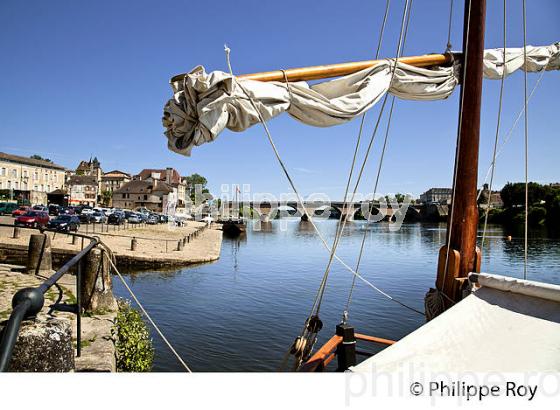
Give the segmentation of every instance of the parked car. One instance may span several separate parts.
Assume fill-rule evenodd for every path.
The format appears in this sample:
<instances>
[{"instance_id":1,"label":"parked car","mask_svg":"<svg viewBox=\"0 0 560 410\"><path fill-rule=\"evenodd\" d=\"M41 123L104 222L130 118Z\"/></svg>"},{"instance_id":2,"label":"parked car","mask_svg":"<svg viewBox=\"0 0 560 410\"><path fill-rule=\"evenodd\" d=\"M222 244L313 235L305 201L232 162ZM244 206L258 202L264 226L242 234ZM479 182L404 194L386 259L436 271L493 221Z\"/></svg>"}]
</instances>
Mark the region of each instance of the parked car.
<instances>
[{"instance_id":1,"label":"parked car","mask_svg":"<svg viewBox=\"0 0 560 410\"><path fill-rule=\"evenodd\" d=\"M0 215L7 214L11 214L20 207L18 204L13 202L3 202L1 203L0 204Z\"/></svg>"},{"instance_id":2,"label":"parked car","mask_svg":"<svg viewBox=\"0 0 560 410\"><path fill-rule=\"evenodd\" d=\"M32 207L32 210L37 211L43 212L47 212L48 214L48 208L46 206L42 205L36 205Z\"/></svg>"},{"instance_id":3,"label":"parked car","mask_svg":"<svg viewBox=\"0 0 560 410\"><path fill-rule=\"evenodd\" d=\"M159 217L159 223L166 223L168 222L168 218L167 215L160 214Z\"/></svg>"},{"instance_id":4,"label":"parked car","mask_svg":"<svg viewBox=\"0 0 560 410\"><path fill-rule=\"evenodd\" d=\"M28 206L20 206L20 207L13 211L12 210L12 215L13 217L17 217L26 214L29 210L30 212L30 207Z\"/></svg>"},{"instance_id":5,"label":"parked car","mask_svg":"<svg viewBox=\"0 0 560 410\"><path fill-rule=\"evenodd\" d=\"M50 204L48 207L48 211L49 215L56 216L58 216L61 208L58 204Z\"/></svg>"},{"instance_id":6,"label":"parked car","mask_svg":"<svg viewBox=\"0 0 560 410\"><path fill-rule=\"evenodd\" d=\"M115 211L108 216L108 224L112 224L117 225L123 224L125 221L125 216L124 212L121 212Z\"/></svg>"},{"instance_id":7,"label":"parked car","mask_svg":"<svg viewBox=\"0 0 560 410\"><path fill-rule=\"evenodd\" d=\"M18 216L14 222L15 226L39 227L45 227L49 221L49 217L47 212L31 210L24 214L25 215Z\"/></svg>"},{"instance_id":8,"label":"parked car","mask_svg":"<svg viewBox=\"0 0 560 410\"><path fill-rule=\"evenodd\" d=\"M93 214L95 212L92 207L82 206L80 210L80 214Z\"/></svg>"},{"instance_id":9,"label":"parked car","mask_svg":"<svg viewBox=\"0 0 560 410\"><path fill-rule=\"evenodd\" d=\"M93 222L93 214L85 213L83 213L79 215L80 224L81 223L88 224Z\"/></svg>"},{"instance_id":10,"label":"parked car","mask_svg":"<svg viewBox=\"0 0 560 410\"><path fill-rule=\"evenodd\" d=\"M142 222L141 218L136 214L131 214L127 219L130 224L137 224Z\"/></svg>"},{"instance_id":11,"label":"parked car","mask_svg":"<svg viewBox=\"0 0 560 410\"><path fill-rule=\"evenodd\" d=\"M92 219L92 222L99 223L105 223L107 219L104 213L102 212L95 212L91 215Z\"/></svg>"},{"instance_id":12,"label":"parked car","mask_svg":"<svg viewBox=\"0 0 560 410\"><path fill-rule=\"evenodd\" d=\"M72 207L60 207L59 211L59 215L72 215L76 214L75 209Z\"/></svg>"},{"instance_id":13,"label":"parked car","mask_svg":"<svg viewBox=\"0 0 560 410\"><path fill-rule=\"evenodd\" d=\"M151 224L153 225L158 224L159 220L158 216L154 214L148 216L146 222L147 224Z\"/></svg>"},{"instance_id":14,"label":"parked car","mask_svg":"<svg viewBox=\"0 0 560 410\"><path fill-rule=\"evenodd\" d=\"M73 231L77 232L80 226L80 221L78 216L72 215L60 215L48 222L48 228L63 232Z\"/></svg>"}]
</instances>

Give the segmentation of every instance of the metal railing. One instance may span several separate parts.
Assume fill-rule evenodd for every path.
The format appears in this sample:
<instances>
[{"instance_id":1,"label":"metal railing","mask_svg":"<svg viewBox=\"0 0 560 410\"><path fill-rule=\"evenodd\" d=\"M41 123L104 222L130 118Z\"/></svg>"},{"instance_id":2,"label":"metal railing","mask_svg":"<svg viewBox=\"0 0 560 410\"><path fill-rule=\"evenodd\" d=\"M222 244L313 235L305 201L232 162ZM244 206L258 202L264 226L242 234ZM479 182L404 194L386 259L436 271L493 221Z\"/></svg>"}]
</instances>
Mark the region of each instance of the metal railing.
<instances>
[{"instance_id":1,"label":"metal railing","mask_svg":"<svg viewBox=\"0 0 560 410\"><path fill-rule=\"evenodd\" d=\"M70 305L59 305L62 295L61 293L58 299L50 308L54 310L61 310L61 306L65 307L64 311L69 311L76 314L77 335L76 342L77 357L81 357L81 313L82 307L81 294L83 263L88 253L100 243L98 238L78 233L66 232L66 234L90 240L89 244L84 247L38 287L22 289L15 293L12 300L12 312L4 329L4 333L0 345L0 373L8 370L12 355L23 320L35 317L44 307L45 293L76 265L76 303ZM19 228L39 230L41 233L50 232L56 233L56 230L18 226ZM40 267L46 243L46 236L45 238L37 266ZM17 228L13 225L0 223L0 227L8 227Z\"/></svg>"}]
</instances>

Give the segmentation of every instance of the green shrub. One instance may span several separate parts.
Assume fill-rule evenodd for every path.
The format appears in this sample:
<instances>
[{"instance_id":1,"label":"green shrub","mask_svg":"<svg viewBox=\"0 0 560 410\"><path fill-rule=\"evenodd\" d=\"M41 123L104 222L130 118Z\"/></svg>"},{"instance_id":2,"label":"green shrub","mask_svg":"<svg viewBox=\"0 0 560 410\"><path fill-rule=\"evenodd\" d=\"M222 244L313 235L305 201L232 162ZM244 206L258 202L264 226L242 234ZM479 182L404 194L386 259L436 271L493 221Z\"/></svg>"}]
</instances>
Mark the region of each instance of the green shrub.
<instances>
[{"instance_id":1,"label":"green shrub","mask_svg":"<svg viewBox=\"0 0 560 410\"><path fill-rule=\"evenodd\" d=\"M547 212L545 208L543 207L531 207L533 208L529 208L528 218L529 224L533 225L537 225L543 223L546 217Z\"/></svg>"},{"instance_id":2,"label":"green shrub","mask_svg":"<svg viewBox=\"0 0 560 410\"><path fill-rule=\"evenodd\" d=\"M142 319L140 312L130 306L129 301L119 300L119 311L116 318L115 323L111 331L115 341L117 364L117 371L126 372L150 372L152 367L154 356L154 350L147 326Z\"/></svg>"}]
</instances>

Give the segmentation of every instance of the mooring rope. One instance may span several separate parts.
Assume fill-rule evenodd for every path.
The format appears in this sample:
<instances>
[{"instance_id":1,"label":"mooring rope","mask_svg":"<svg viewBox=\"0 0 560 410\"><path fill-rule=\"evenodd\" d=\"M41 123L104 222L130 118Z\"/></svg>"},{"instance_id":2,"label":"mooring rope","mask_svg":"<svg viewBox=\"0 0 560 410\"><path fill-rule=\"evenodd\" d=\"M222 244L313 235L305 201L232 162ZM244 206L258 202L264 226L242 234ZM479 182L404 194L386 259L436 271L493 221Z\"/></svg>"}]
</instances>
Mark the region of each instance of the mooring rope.
<instances>
[{"instance_id":1,"label":"mooring rope","mask_svg":"<svg viewBox=\"0 0 560 410\"><path fill-rule=\"evenodd\" d=\"M143 306L125 280L121 273L120 273L113 260L113 255L109 247L101 241L99 241L102 247L106 250L107 258L113 270L117 275L135 302L156 331L167 346L187 372L192 373L192 371L168 340L152 318Z\"/></svg>"}]
</instances>

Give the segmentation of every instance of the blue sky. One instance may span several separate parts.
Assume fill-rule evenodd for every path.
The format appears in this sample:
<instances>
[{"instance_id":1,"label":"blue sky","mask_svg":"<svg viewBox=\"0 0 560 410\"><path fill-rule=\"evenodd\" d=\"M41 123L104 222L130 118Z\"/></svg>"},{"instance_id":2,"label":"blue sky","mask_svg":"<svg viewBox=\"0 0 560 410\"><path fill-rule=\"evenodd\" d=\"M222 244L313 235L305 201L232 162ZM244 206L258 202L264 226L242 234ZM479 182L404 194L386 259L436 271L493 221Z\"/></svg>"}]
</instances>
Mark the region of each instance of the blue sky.
<instances>
[{"instance_id":1,"label":"blue sky","mask_svg":"<svg viewBox=\"0 0 560 410\"><path fill-rule=\"evenodd\" d=\"M251 184L251 192L291 192L259 125L242 133L224 132L215 143L195 148L190 159L168 151L161 123L162 107L171 94L168 78L200 64L210 70L225 70L224 42L232 48L232 63L237 73L243 73L374 58L385 1L257 1L215 2L174 1L3 1L0 6L0 150L21 155L38 153L72 169L82 159L97 155L106 171L117 168L137 174L142 168L173 166L183 174L200 173L209 179L211 190L218 194L221 184ZM432 186L451 186L458 103L458 91L449 100L434 102L397 101L384 169L380 180L379 193L407 192L417 194ZM284 115L269 123L276 143L302 193L323 192L335 199L341 198L359 125L358 121L327 129L307 127ZM530 179L541 182L560 181L558 122L559 72L546 72L530 104ZM415 0L405 55L444 51L446 43L449 0ZM528 43L534 45L547 45L560 40L560 3L556 0L528 0ZM480 178L484 177L490 161L495 129L499 81L485 81L484 86L480 162ZM495 186L500 187L507 181L523 181L523 124L522 120L498 160ZM511 126L523 103L523 75L517 72L506 83L502 135ZM381 56L394 56L404 0L393 0ZM486 48L502 46L501 1L488 1ZM521 0L508 0L508 46L522 46ZM455 1L452 42L456 50L461 46L462 1ZM364 180L363 193L371 190L382 141L379 137ZM373 108L366 131L368 136L378 110ZM530 90L539 76L532 74L529 79Z\"/></svg>"}]
</instances>

